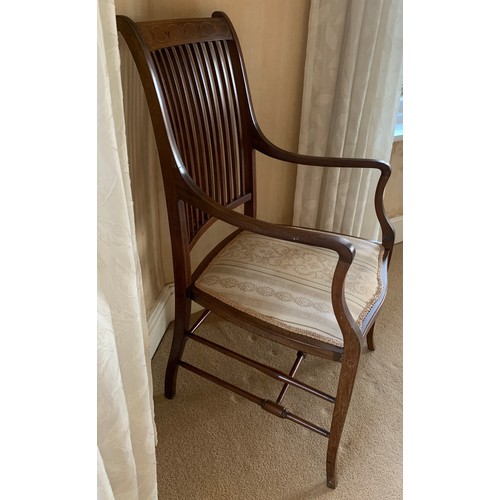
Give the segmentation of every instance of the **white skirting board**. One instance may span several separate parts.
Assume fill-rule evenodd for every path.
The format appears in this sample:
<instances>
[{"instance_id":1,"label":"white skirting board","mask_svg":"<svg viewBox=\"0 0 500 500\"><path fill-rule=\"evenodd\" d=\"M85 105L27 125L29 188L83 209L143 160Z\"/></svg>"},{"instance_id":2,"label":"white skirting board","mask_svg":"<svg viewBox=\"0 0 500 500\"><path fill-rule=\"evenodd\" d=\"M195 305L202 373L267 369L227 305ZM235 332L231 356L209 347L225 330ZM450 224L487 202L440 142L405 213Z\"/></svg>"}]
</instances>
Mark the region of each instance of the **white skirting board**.
<instances>
[{"instance_id":1,"label":"white skirting board","mask_svg":"<svg viewBox=\"0 0 500 500\"><path fill-rule=\"evenodd\" d=\"M174 284L172 283L166 285L160 294L153 309L150 312L147 317L147 321L149 334L150 356L152 358L158 347L170 323L174 320L175 310L175 303ZM200 311L203 309L199 304L192 302L192 313Z\"/></svg>"},{"instance_id":2,"label":"white skirting board","mask_svg":"<svg viewBox=\"0 0 500 500\"><path fill-rule=\"evenodd\" d=\"M152 358L162 339L170 322L174 320L175 309L174 306L175 297L174 292L174 283L166 285L160 294L154 307L148 315L147 320L149 333L150 355ZM403 241L403 216L399 216L391 219L391 222L395 230L395 243L399 243ZM192 302L192 313L195 313L203 309L199 304Z\"/></svg>"},{"instance_id":3,"label":"white skirting board","mask_svg":"<svg viewBox=\"0 0 500 500\"><path fill-rule=\"evenodd\" d=\"M395 232L395 243L401 243L403 240L403 216L401 215L402 216L398 216L391 219L391 222L394 228Z\"/></svg>"},{"instance_id":4,"label":"white skirting board","mask_svg":"<svg viewBox=\"0 0 500 500\"><path fill-rule=\"evenodd\" d=\"M147 316L147 321L149 334L150 356L152 358L169 324L174 319L174 304L175 300L174 293L174 283L165 286L158 298L154 307Z\"/></svg>"}]
</instances>

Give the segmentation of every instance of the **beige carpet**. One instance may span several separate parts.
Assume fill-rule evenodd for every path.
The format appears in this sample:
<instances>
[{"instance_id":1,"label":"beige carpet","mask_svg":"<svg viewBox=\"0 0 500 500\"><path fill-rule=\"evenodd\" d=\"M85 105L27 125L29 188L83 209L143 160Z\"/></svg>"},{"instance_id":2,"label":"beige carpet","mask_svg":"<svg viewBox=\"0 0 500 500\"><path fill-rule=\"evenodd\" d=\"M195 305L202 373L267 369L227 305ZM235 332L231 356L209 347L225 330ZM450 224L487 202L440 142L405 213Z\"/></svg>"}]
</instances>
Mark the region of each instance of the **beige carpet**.
<instances>
[{"instance_id":1,"label":"beige carpet","mask_svg":"<svg viewBox=\"0 0 500 500\"><path fill-rule=\"evenodd\" d=\"M326 488L325 463L327 439L295 424L272 416L254 404L184 369L179 369L177 396L173 401L163 398L163 377L172 334L170 327L153 359L155 417L158 431L157 461L159 499L263 499L290 500L313 499L385 500L402 498L402 278L403 247L400 243L395 249L389 275L389 293L375 331L376 351L363 355L340 448L337 467L339 484L336 490ZM284 371L288 371L296 357L294 352L237 328L212 315L196 333ZM185 359L248 390L258 382L263 389L252 391L262 397L276 397L282 387L279 383L236 361L229 359L194 342L187 342ZM291 387L283 403L291 411L325 427L329 427L332 405ZM335 394L339 364L308 356L296 375L301 380Z\"/></svg>"}]
</instances>

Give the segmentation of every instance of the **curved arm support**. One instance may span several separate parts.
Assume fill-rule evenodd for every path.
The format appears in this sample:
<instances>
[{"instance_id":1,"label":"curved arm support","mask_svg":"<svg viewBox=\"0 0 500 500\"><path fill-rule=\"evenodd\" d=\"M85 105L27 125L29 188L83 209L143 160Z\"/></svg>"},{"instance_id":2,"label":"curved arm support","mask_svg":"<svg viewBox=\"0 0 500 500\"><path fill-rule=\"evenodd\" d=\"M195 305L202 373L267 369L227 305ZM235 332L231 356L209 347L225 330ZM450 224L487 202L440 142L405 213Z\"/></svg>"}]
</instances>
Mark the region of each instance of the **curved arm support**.
<instances>
[{"instance_id":1,"label":"curved arm support","mask_svg":"<svg viewBox=\"0 0 500 500\"><path fill-rule=\"evenodd\" d=\"M345 238L336 234L301 228L276 224L254 218L224 207L205 194L191 179L186 171L181 172L178 189L180 197L185 201L216 218L236 227L256 233L275 238L333 250L339 255L339 259L349 265L355 257L355 246Z\"/></svg>"},{"instance_id":2,"label":"curved arm support","mask_svg":"<svg viewBox=\"0 0 500 500\"><path fill-rule=\"evenodd\" d=\"M315 156L299 154L284 150L275 145L267 139L256 126L252 146L258 151L266 155L279 160L290 163L295 163L308 166L335 167L344 168L368 168L377 169L381 172L381 176L385 176L389 177L391 173L391 166L384 161L364 158L350 158L328 157Z\"/></svg>"},{"instance_id":3,"label":"curved arm support","mask_svg":"<svg viewBox=\"0 0 500 500\"><path fill-rule=\"evenodd\" d=\"M376 215L382 230L382 245L388 250L392 250L394 244L395 236L394 230L387 216L384 208L383 199L384 190L391 174L391 166L386 162L379 160L360 158L344 158L312 156L295 153L284 150L275 145L266 138L256 123L254 121L254 128L253 145L254 149L268 156L285 162L307 166L349 168L368 168L380 170L380 177L377 184L374 199Z\"/></svg>"}]
</instances>

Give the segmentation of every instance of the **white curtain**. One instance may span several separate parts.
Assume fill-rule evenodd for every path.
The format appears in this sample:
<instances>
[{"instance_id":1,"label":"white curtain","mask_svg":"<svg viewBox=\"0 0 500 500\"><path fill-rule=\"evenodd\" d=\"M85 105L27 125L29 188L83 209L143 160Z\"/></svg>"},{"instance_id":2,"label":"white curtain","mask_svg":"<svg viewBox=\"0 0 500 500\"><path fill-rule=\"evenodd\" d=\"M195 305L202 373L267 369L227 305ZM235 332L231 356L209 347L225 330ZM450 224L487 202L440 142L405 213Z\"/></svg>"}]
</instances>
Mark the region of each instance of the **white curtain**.
<instances>
[{"instance_id":1,"label":"white curtain","mask_svg":"<svg viewBox=\"0 0 500 500\"><path fill-rule=\"evenodd\" d=\"M392 147L394 129L402 79L402 55L403 51L402 32L402 0L311 0L299 147L299 152L311 155L373 158L389 161ZM299 165L298 169L294 208L294 224L376 239L379 232L373 201L375 187L379 177L378 171L361 169L326 169Z\"/></svg>"},{"instance_id":2,"label":"white curtain","mask_svg":"<svg viewBox=\"0 0 500 500\"><path fill-rule=\"evenodd\" d=\"M156 441L148 335L140 269L137 252L124 123L118 42L115 20L114 0L98 0L97 45L97 279L98 283L97 298L97 490L99 499L148 500L157 498L155 445Z\"/></svg>"}]
</instances>

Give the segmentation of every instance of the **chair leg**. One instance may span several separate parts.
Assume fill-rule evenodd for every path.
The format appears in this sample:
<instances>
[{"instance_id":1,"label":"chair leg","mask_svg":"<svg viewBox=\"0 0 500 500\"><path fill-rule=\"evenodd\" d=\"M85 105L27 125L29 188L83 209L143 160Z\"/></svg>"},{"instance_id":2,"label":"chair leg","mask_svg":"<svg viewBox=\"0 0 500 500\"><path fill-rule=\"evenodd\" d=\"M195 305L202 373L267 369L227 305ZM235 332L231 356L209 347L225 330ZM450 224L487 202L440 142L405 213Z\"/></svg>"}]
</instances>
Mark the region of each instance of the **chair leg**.
<instances>
[{"instance_id":1,"label":"chair leg","mask_svg":"<svg viewBox=\"0 0 500 500\"><path fill-rule=\"evenodd\" d=\"M337 485L336 466L337 454L343 429L347 414L354 384L360 355L359 349L356 353L352 353L348 357L346 352L345 357L341 367L335 404L333 414L327 451L326 471L327 473L327 487L335 489Z\"/></svg>"},{"instance_id":2,"label":"chair leg","mask_svg":"<svg viewBox=\"0 0 500 500\"><path fill-rule=\"evenodd\" d=\"M176 392L176 384L179 362L181 358L187 338L185 335L189 328L189 321L191 309L191 301L186 297L176 297L175 310L174 330L170 352L165 375L164 390L165 397L169 399L174 399Z\"/></svg>"},{"instance_id":3,"label":"chair leg","mask_svg":"<svg viewBox=\"0 0 500 500\"><path fill-rule=\"evenodd\" d=\"M374 341L374 332L375 324L373 324L367 334L367 345L369 350L373 351L375 350Z\"/></svg>"}]
</instances>

